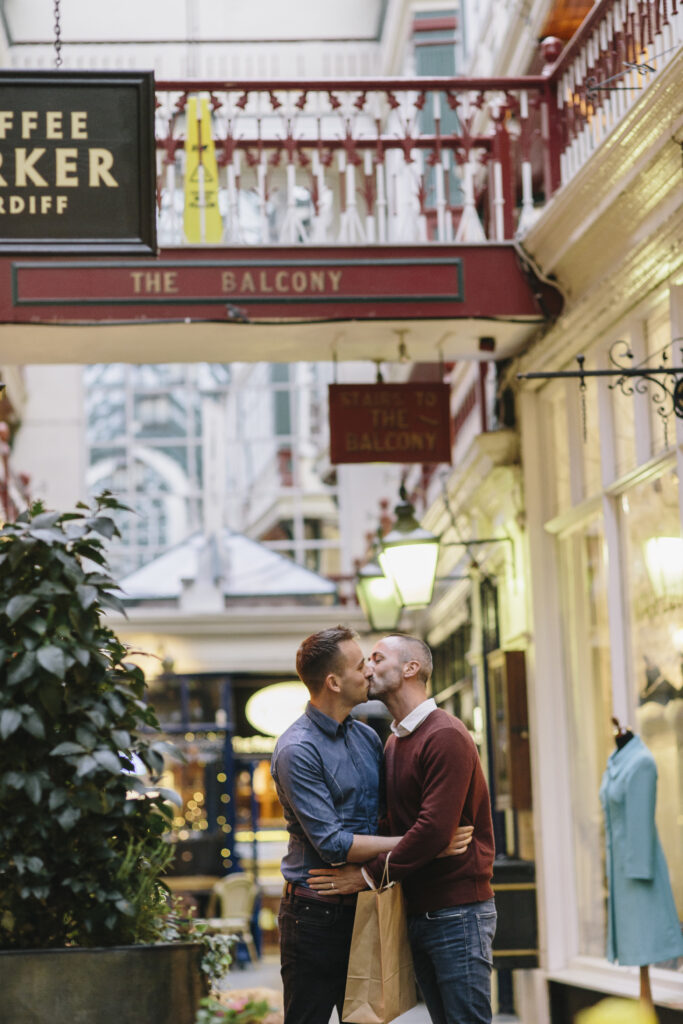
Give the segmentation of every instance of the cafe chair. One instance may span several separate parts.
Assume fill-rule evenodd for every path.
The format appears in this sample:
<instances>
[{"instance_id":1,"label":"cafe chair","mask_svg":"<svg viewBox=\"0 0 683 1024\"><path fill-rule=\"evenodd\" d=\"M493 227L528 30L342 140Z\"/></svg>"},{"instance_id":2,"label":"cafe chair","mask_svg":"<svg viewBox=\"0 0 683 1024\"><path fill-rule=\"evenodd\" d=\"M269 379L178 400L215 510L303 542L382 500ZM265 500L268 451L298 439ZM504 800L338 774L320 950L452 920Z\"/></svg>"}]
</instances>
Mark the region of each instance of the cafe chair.
<instances>
[{"instance_id":1,"label":"cafe chair","mask_svg":"<svg viewBox=\"0 0 683 1024\"><path fill-rule=\"evenodd\" d=\"M207 907L207 917L198 919L197 924L203 925L206 933L236 935L245 945L253 964L258 958L251 930L251 923L258 887L246 873L234 873L221 878L214 884Z\"/></svg>"}]
</instances>

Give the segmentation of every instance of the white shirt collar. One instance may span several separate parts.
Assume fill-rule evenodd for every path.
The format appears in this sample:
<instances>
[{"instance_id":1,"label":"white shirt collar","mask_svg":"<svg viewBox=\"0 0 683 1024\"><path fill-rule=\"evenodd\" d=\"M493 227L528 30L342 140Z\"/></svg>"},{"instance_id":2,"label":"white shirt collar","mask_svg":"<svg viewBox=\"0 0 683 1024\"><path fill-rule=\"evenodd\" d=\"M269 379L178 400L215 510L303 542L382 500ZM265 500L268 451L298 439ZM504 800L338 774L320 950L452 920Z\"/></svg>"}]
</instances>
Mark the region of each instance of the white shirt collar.
<instances>
[{"instance_id":1,"label":"white shirt collar","mask_svg":"<svg viewBox=\"0 0 683 1024\"><path fill-rule=\"evenodd\" d=\"M416 707L397 724L395 720L390 725L391 731L398 737L403 737L409 735L417 729L432 711L436 710L437 706L434 698L428 698Z\"/></svg>"}]
</instances>

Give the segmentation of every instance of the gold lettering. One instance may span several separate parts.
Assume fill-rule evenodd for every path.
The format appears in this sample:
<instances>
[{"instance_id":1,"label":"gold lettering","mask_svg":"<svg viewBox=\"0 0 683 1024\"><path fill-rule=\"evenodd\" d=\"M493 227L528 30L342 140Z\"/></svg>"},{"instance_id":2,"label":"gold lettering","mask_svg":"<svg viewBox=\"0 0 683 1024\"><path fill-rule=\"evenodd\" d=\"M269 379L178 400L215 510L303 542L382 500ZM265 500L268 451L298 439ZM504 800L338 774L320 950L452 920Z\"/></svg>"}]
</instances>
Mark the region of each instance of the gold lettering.
<instances>
[{"instance_id":1,"label":"gold lettering","mask_svg":"<svg viewBox=\"0 0 683 1024\"><path fill-rule=\"evenodd\" d=\"M310 285L311 291L317 291L324 292L324 271L310 271Z\"/></svg>"},{"instance_id":2,"label":"gold lettering","mask_svg":"<svg viewBox=\"0 0 683 1024\"><path fill-rule=\"evenodd\" d=\"M63 128L62 121L63 115L61 111L46 111L46 138L51 139L63 139Z\"/></svg>"},{"instance_id":3,"label":"gold lettering","mask_svg":"<svg viewBox=\"0 0 683 1024\"><path fill-rule=\"evenodd\" d=\"M261 293L271 293L273 290L273 288L268 286L267 273L266 271L261 271L259 277L259 284Z\"/></svg>"},{"instance_id":4,"label":"gold lettering","mask_svg":"<svg viewBox=\"0 0 683 1024\"><path fill-rule=\"evenodd\" d=\"M79 183L76 160L78 155L78 150L75 148L68 148L58 147L55 150L56 162L56 174L55 183L57 187L77 187Z\"/></svg>"},{"instance_id":5,"label":"gold lettering","mask_svg":"<svg viewBox=\"0 0 683 1024\"><path fill-rule=\"evenodd\" d=\"M68 197L66 196L58 195L56 198L57 214L61 214L67 209L68 203Z\"/></svg>"},{"instance_id":6,"label":"gold lettering","mask_svg":"<svg viewBox=\"0 0 683 1024\"><path fill-rule=\"evenodd\" d=\"M372 427L407 429L410 428L406 409L371 409Z\"/></svg>"},{"instance_id":7,"label":"gold lettering","mask_svg":"<svg viewBox=\"0 0 683 1024\"><path fill-rule=\"evenodd\" d=\"M334 271L330 270L328 273L332 287L332 292L338 292L340 283L342 276L342 271Z\"/></svg>"},{"instance_id":8,"label":"gold lettering","mask_svg":"<svg viewBox=\"0 0 683 1024\"><path fill-rule=\"evenodd\" d=\"M279 292L287 292L289 289L288 278L289 280L289 271L278 271L275 276L275 289Z\"/></svg>"},{"instance_id":9,"label":"gold lettering","mask_svg":"<svg viewBox=\"0 0 683 1024\"><path fill-rule=\"evenodd\" d=\"M246 272L243 274L240 291L243 292L248 291L255 292L255 288L254 283L251 272Z\"/></svg>"},{"instance_id":10,"label":"gold lettering","mask_svg":"<svg viewBox=\"0 0 683 1024\"><path fill-rule=\"evenodd\" d=\"M72 139L85 139L88 137L87 128L87 112L83 111L71 111L71 135Z\"/></svg>"},{"instance_id":11,"label":"gold lettering","mask_svg":"<svg viewBox=\"0 0 683 1024\"><path fill-rule=\"evenodd\" d=\"M166 271L163 276L163 282L164 292L167 294L173 294L178 292L177 281L177 272L173 271Z\"/></svg>"},{"instance_id":12,"label":"gold lettering","mask_svg":"<svg viewBox=\"0 0 683 1024\"><path fill-rule=\"evenodd\" d=\"M101 180L108 187L118 187L118 183L110 172L113 165L114 159L113 155L110 150L102 148L89 148L89 187L99 187Z\"/></svg>"},{"instance_id":13,"label":"gold lettering","mask_svg":"<svg viewBox=\"0 0 683 1024\"><path fill-rule=\"evenodd\" d=\"M46 187L48 183L35 169L33 165L36 163L45 152L45 148L36 148L32 150L28 156L25 148L17 148L15 152L15 182L16 186L26 186L28 177L34 185Z\"/></svg>"},{"instance_id":14,"label":"gold lettering","mask_svg":"<svg viewBox=\"0 0 683 1024\"><path fill-rule=\"evenodd\" d=\"M221 288L223 292L233 292L236 287L236 279L233 271L223 271L221 279Z\"/></svg>"},{"instance_id":15,"label":"gold lettering","mask_svg":"<svg viewBox=\"0 0 683 1024\"><path fill-rule=\"evenodd\" d=\"M143 273L142 271L131 271L130 275L133 281L133 290L134 294L140 294L141 290L141 285L142 281Z\"/></svg>"},{"instance_id":16,"label":"gold lettering","mask_svg":"<svg viewBox=\"0 0 683 1024\"><path fill-rule=\"evenodd\" d=\"M26 139L30 138L32 131L34 131L37 125L37 111L22 111L21 119L22 123L22 138Z\"/></svg>"},{"instance_id":17,"label":"gold lettering","mask_svg":"<svg viewBox=\"0 0 683 1024\"><path fill-rule=\"evenodd\" d=\"M1 175L0 176L0 186L5 187L7 186L7 182L5 178ZM3 155L1 152L0 154L0 166L2 166L3 159Z\"/></svg>"},{"instance_id":18,"label":"gold lettering","mask_svg":"<svg viewBox=\"0 0 683 1024\"><path fill-rule=\"evenodd\" d=\"M292 284L294 291L299 293L304 291L307 286L307 275L302 271L295 271L292 275Z\"/></svg>"},{"instance_id":19,"label":"gold lettering","mask_svg":"<svg viewBox=\"0 0 683 1024\"><path fill-rule=\"evenodd\" d=\"M350 452L354 452L358 450L358 435L349 432L346 436L346 450Z\"/></svg>"},{"instance_id":20,"label":"gold lettering","mask_svg":"<svg viewBox=\"0 0 683 1024\"><path fill-rule=\"evenodd\" d=\"M0 213L4 214L6 212L5 210L4 201L4 197L0 197Z\"/></svg>"},{"instance_id":21,"label":"gold lettering","mask_svg":"<svg viewBox=\"0 0 683 1024\"><path fill-rule=\"evenodd\" d=\"M15 214L23 212L25 206L25 202L22 196L12 195L10 198L10 206L9 210L10 214Z\"/></svg>"},{"instance_id":22,"label":"gold lettering","mask_svg":"<svg viewBox=\"0 0 683 1024\"><path fill-rule=\"evenodd\" d=\"M52 196L48 195L42 195L40 198L40 210L41 214L47 213L51 209L52 205Z\"/></svg>"},{"instance_id":23,"label":"gold lettering","mask_svg":"<svg viewBox=\"0 0 683 1024\"><path fill-rule=\"evenodd\" d=\"M7 131L12 129L13 125L13 118L14 116L12 111L0 111L0 138L6 138Z\"/></svg>"},{"instance_id":24,"label":"gold lettering","mask_svg":"<svg viewBox=\"0 0 683 1024\"><path fill-rule=\"evenodd\" d=\"M145 293L161 293L162 289L162 277L160 272L147 272L144 277L144 289Z\"/></svg>"}]
</instances>

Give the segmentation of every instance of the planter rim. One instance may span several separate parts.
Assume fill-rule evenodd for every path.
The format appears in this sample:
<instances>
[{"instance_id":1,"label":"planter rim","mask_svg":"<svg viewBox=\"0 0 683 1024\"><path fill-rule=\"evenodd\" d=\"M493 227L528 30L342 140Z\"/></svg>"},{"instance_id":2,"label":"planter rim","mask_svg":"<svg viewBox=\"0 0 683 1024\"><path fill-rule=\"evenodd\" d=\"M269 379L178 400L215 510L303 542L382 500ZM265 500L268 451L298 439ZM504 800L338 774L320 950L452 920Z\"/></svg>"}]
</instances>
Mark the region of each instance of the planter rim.
<instances>
[{"instance_id":1,"label":"planter rim","mask_svg":"<svg viewBox=\"0 0 683 1024\"><path fill-rule=\"evenodd\" d=\"M72 946L24 948L20 949L0 949L0 956L22 955L29 954L67 954L77 952L83 953L135 951L151 952L172 949L184 949L201 947L202 943L199 939L195 941L148 943L125 945L99 947L80 947Z\"/></svg>"}]
</instances>

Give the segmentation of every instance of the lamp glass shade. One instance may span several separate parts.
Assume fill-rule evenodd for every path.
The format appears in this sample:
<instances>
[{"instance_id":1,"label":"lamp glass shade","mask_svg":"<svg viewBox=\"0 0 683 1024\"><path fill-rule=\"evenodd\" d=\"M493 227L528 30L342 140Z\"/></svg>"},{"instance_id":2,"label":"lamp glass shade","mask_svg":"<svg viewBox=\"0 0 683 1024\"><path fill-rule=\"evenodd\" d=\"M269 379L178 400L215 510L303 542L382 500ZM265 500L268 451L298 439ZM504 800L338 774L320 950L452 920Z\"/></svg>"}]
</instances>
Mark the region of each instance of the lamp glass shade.
<instances>
[{"instance_id":1,"label":"lamp glass shade","mask_svg":"<svg viewBox=\"0 0 683 1024\"><path fill-rule=\"evenodd\" d=\"M386 576L392 580L404 607L423 607L431 603L439 552L439 538L421 526L415 517L413 505L405 500L395 508L397 519L391 531L383 538L379 561ZM402 489L401 498L406 497Z\"/></svg>"},{"instance_id":2,"label":"lamp glass shade","mask_svg":"<svg viewBox=\"0 0 683 1024\"><path fill-rule=\"evenodd\" d=\"M391 534L385 538L385 546L379 557L380 563L387 577L393 580L397 591L404 605L409 608L424 607L431 602L434 585L439 549L439 542L437 538L419 539L397 543L387 543Z\"/></svg>"},{"instance_id":3,"label":"lamp glass shade","mask_svg":"<svg viewBox=\"0 0 683 1024\"><path fill-rule=\"evenodd\" d=\"M392 631L397 627L402 609L402 604L392 581L386 577L380 566L376 561L372 561L361 568L358 573L356 585L356 593L359 604L365 615L371 628L376 631Z\"/></svg>"}]
</instances>

